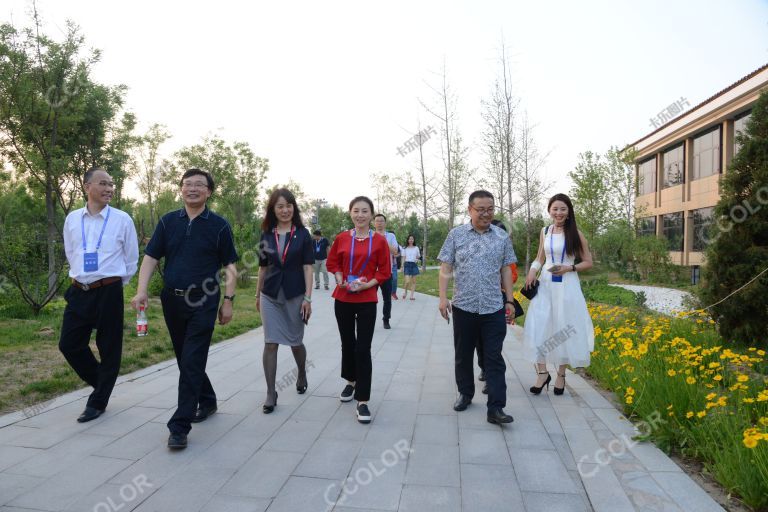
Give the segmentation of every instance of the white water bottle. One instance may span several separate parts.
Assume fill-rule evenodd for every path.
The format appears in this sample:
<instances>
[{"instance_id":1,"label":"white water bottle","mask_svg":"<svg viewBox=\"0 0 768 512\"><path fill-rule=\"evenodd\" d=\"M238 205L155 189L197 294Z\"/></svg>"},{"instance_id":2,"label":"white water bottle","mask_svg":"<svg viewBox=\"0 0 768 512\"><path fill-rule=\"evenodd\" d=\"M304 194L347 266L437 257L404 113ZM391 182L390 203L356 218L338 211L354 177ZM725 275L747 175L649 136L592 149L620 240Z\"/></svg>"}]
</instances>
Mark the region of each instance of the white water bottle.
<instances>
[{"instance_id":1,"label":"white water bottle","mask_svg":"<svg viewBox=\"0 0 768 512\"><path fill-rule=\"evenodd\" d=\"M144 307L145 306L140 306L138 313L137 311L136 328L136 332L138 337L146 336L148 327L148 321Z\"/></svg>"}]
</instances>

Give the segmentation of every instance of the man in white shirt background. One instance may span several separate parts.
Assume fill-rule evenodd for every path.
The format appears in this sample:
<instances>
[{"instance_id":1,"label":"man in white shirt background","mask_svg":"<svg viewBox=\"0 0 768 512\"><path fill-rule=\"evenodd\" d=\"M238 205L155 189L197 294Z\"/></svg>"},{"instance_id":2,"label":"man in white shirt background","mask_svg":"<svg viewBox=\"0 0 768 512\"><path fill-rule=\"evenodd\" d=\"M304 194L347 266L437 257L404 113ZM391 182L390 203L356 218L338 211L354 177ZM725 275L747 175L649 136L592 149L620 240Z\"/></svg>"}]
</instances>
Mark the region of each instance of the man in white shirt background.
<instances>
[{"instance_id":1,"label":"man in white shirt background","mask_svg":"<svg viewBox=\"0 0 768 512\"><path fill-rule=\"evenodd\" d=\"M393 269L394 274L396 271L396 264L395 257L399 251L399 246L397 242L395 234L386 231L386 217L380 213L374 216L374 226L377 233L385 237L389 246L390 252L390 264ZM385 329L390 329L390 325L389 321L391 317L391 304L393 292L393 281L391 277L386 281L380 284L383 300L383 325Z\"/></svg>"},{"instance_id":2,"label":"man in white shirt background","mask_svg":"<svg viewBox=\"0 0 768 512\"><path fill-rule=\"evenodd\" d=\"M64 245L72 283L64 295L67 305L64 312L59 344L59 349L78 376L94 389L78 422L87 422L99 417L105 410L118 375L121 362L123 335L124 308L123 287L136 272L138 260L138 241L133 221L127 213L109 206L114 190L113 180L106 171L94 167L84 175L84 184L87 200L86 207L70 212L65 221L63 232ZM94 329L100 361L96 359L88 344Z\"/></svg>"}]
</instances>

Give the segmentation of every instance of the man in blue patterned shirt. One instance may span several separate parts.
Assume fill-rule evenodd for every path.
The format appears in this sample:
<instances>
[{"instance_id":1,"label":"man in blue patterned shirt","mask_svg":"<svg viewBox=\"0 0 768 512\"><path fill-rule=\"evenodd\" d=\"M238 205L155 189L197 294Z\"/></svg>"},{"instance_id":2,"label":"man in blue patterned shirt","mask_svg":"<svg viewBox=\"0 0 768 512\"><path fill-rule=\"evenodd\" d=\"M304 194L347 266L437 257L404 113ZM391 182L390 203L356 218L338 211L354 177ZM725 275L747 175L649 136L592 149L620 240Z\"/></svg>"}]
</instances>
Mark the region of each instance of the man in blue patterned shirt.
<instances>
[{"instance_id":1,"label":"man in blue patterned shirt","mask_svg":"<svg viewBox=\"0 0 768 512\"><path fill-rule=\"evenodd\" d=\"M513 321L513 310L511 300L504 304L498 288L500 279L507 297L512 298L512 277L509 265L517 261L511 241L506 232L490 224L494 216L494 197L489 191L479 190L470 194L468 209L471 223L451 229L438 256L441 263L439 282L440 303L439 308L441 315L449 321L449 314L453 313L454 323L455 375L459 396L454 405L455 411L464 411L470 403L475 392L473 365L474 352L479 343L483 346L485 372L488 385L487 420L494 424L510 423L514 419L502 411L506 404L505 364L501 351L506 332L506 323ZM448 285L452 274L455 280L453 302L447 299Z\"/></svg>"}]
</instances>

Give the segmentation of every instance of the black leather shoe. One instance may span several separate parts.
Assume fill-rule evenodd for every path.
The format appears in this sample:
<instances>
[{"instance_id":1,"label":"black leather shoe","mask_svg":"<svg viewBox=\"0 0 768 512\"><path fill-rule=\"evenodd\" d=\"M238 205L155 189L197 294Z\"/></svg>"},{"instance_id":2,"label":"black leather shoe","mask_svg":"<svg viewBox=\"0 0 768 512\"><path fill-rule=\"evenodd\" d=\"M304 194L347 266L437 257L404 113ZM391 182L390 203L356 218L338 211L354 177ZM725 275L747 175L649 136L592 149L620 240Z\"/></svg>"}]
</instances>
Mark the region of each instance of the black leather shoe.
<instances>
[{"instance_id":1,"label":"black leather shoe","mask_svg":"<svg viewBox=\"0 0 768 512\"><path fill-rule=\"evenodd\" d=\"M487 420L489 423L498 424L513 423L513 417L504 413L503 409L495 409L493 410L489 410L487 414Z\"/></svg>"},{"instance_id":2,"label":"black leather shoe","mask_svg":"<svg viewBox=\"0 0 768 512\"><path fill-rule=\"evenodd\" d=\"M83 423L88 422L97 418L104 413L104 409L97 409L87 405L84 411L77 419L77 422Z\"/></svg>"},{"instance_id":3,"label":"black leather shoe","mask_svg":"<svg viewBox=\"0 0 768 512\"><path fill-rule=\"evenodd\" d=\"M384 330L385 329L391 329L391 328L390 324L388 320L384 320L383 323Z\"/></svg>"},{"instance_id":4,"label":"black leather shoe","mask_svg":"<svg viewBox=\"0 0 768 512\"><path fill-rule=\"evenodd\" d=\"M191 422L196 423L204 421L208 417L217 411L217 407L214 403L214 405L202 407L202 406L198 408Z\"/></svg>"},{"instance_id":5,"label":"black leather shoe","mask_svg":"<svg viewBox=\"0 0 768 512\"><path fill-rule=\"evenodd\" d=\"M466 395L460 394L453 406L454 411L461 411L465 410L472 401L472 397Z\"/></svg>"},{"instance_id":6,"label":"black leather shoe","mask_svg":"<svg viewBox=\"0 0 768 512\"><path fill-rule=\"evenodd\" d=\"M186 434L178 433L170 433L167 444L169 449L182 449L186 448L188 443Z\"/></svg>"},{"instance_id":7,"label":"black leather shoe","mask_svg":"<svg viewBox=\"0 0 768 512\"><path fill-rule=\"evenodd\" d=\"M478 378L479 381L484 381L486 380L486 376L484 370L481 370L479 375Z\"/></svg>"}]
</instances>

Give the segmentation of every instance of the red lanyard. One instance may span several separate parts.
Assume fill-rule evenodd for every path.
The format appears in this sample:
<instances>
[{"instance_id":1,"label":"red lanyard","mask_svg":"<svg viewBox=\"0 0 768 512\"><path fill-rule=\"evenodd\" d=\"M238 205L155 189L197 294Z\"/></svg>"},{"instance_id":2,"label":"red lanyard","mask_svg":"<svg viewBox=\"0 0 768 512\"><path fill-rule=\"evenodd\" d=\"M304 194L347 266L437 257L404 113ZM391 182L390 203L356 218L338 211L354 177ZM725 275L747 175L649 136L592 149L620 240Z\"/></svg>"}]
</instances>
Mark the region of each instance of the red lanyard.
<instances>
[{"instance_id":1,"label":"red lanyard","mask_svg":"<svg viewBox=\"0 0 768 512\"><path fill-rule=\"evenodd\" d=\"M289 248L295 232L295 226L292 225L289 237L286 243L282 256L281 260L284 267ZM275 228L274 233L276 248L279 252L279 238L277 228Z\"/></svg>"}]
</instances>

